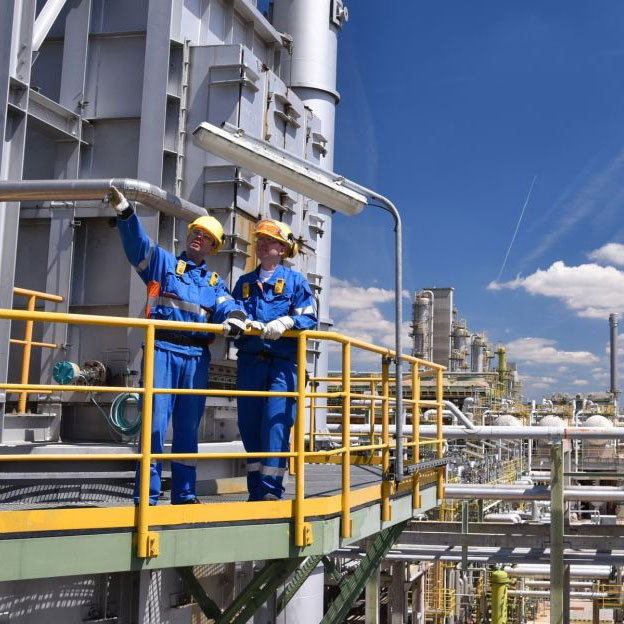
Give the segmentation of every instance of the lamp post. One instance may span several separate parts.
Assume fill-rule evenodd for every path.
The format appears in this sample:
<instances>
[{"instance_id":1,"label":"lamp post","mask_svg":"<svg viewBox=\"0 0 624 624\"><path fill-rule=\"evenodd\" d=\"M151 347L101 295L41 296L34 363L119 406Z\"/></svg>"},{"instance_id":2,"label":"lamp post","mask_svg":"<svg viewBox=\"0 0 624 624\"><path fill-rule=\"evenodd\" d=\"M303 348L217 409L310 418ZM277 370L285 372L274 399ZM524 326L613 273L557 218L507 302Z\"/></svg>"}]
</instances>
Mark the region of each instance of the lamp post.
<instances>
[{"instance_id":1,"label":"lamp post","mask_svg":"<svg viewBox=\"0 0 624 624\"><path fill-rule=\"evenodd\" d=\"M220 128L206 122L199 125L193 132L193 141L199 147L226 160L285 186L330 208L348 216L359 214L372 199L393 216L395 228L395 338L396 412L395 419L397 443L395 470L397 481L403 476L403 451L402 362L400 356L402 352L401 330L402 326L402 244L401 221L398 211L391 201L377 193L263 141L245 134L242 130L226 123Z\"/></svg>"}]
</instances>

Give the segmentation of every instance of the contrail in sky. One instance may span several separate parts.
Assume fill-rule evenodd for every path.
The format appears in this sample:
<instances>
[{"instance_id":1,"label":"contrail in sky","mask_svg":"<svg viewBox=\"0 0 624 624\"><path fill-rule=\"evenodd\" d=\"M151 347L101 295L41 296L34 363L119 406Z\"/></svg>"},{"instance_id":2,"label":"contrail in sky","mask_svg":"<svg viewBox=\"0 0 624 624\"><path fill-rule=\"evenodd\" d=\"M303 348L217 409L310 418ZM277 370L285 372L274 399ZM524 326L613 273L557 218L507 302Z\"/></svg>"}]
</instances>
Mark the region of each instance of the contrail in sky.
<instances>
[{"instance_id":1,"label":"contrail in sky","mask_svg":"<svg viewBox=\"0 0 624 624\"><path fill-rule=\"evenodd\" d=\"M537 176L535 175L533 179L525 201L518 221L515 230L508 248L503 262L496 280L498 282L500 279L508 258L510 252L514 242L519 229L520 225L531 195Z\"/></svg>"}]
</instances>

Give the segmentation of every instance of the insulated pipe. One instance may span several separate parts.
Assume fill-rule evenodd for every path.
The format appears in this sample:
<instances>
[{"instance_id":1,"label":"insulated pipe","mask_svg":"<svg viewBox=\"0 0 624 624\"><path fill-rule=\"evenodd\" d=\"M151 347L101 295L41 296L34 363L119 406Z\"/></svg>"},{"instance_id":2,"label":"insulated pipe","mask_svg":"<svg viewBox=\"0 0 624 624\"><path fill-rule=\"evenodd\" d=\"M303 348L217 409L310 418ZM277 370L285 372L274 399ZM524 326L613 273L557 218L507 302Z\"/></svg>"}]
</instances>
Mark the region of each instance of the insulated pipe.
<instances>
[{"instance_id":1,"label":"insulated pipe","mask_svg":"<svg viewBox=\"0 0 624 624\"><path fill-rule=\"evenodd\" d=\"M188 222L208 214L205 209L168 192L161 188L140 180L125 178L113 179L82 179L60 180L13 180L0 182L0 202L39 201L61 201L102 200L109 191L112 185L122 192L128 200L140 202L144 205Z\"/></svg>"},{"instance_id":2,"label":"insulated pipe","mask_svg":"<svg viewBox=\"0 0 624 624\"><path fill-rule=\"evenodd\" d=\"M593 592L571 591L569 593L570 597L576 600L593 600L607 598L614 595L604 592ZM541 598L549 598L550 594L550 591L530 590L508 590L508 596L517 596Z\"/></svg>"},{"instance_id":3,"label":"insulated pipe","mask_svg":"<svg viewBox=\"0 0 624 624\"><path fill-rule=\"evenodd\" d=\"M548 578L550 574L550 570L548 565L532 565L521 564L514 566L505 566L504 569L511 577L526 577L530 578L543 577ZM582 578L599 579L608 578L611 570L609 566L603 565L591 566L593 565L570 565L570 577Z\"/></svg>"},{"instance_id":4,"label":"insulated pipe","mask_svg":"<svg viewBox=\"0 0 624 624\"><path fill-rule=\"evenodd\" d=\"M474 428L474 424L468 418L455 404L448 400L444 400L443 403L446 408L459 420L460 420L462 424L470 429Z\"/></svg>"},{"instance_id":5,"label":"insulated pipe","mask_svg":"<svg viewBox=\"0 0 624 624\"><path fill-rule=\"evenodd\" d=\"M458 439L477 440L481 439L494 440L509 439L513 440L528 439L538 439L554 441L565 439L624 439L624 427L601 428L593 427L530 427L484 426L478 425L471 429L457 426L443 426L443 435L444 439ZM435 437L437 430L435 425L420 425L419 430L421 437ZM365 434L370 433L370 425L351 425L350 431L355 434ZM341 425L330 424L326 426L329 432L340 431ZM402 432L405 436L412 433L412 425L404 425ZM375 425L375 433L381 433L381 426ZM392 425L389 432L393 434L397 431Z\"/></svg>"},{"instance_id":6,"label":"insulated pipe","mask_svg":"<svg viewBox=\"0 0 624 624\"><path fill-rule=\"evenodd\" d=\"M514 486L494 486L480 485L446 484L444 493L446 499L456 499L461 500L465 499L510 500L550 500L551 488L544 486L534 486L525 488ZM624 489L604 487L580 487L564 489L564 500L612 502L624 501Z\"/></svg>"}]
</instances>

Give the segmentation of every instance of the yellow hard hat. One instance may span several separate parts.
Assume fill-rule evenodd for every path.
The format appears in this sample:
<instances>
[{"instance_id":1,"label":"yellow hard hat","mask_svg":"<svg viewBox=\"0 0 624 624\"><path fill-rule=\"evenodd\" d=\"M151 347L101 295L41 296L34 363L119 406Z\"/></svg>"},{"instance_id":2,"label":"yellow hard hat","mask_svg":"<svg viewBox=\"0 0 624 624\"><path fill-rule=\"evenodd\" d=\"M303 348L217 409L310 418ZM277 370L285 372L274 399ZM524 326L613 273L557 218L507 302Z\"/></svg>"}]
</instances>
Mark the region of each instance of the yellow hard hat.
<instances>
[{"instance_id":1,"label":"yellow hard hat","mask_svg":"<svg viewBox=\"0 0 624 624\"><path fill-rule=\"evenodd\" d=\"M213 239L215 244L210 255L214 255L224 246L224 238L223 229L219 221L215 218L211 216L200 216L187 226L187 237L193 228L198 228L209 234Z\"/></svg>"},{"instance_id":2,"label":"yellow hard hat","mask_svg":"<svg viewBox=\"0 0 624 624\"><path fill-rule=\"evenodd\" d=\"M298 252L298 245L292 232L286 224L272 219L259 221L254 230L254 236L261 235L267 236L279 241L287 246L287 250L283 257L288 258L293 258Z\"/></svg>"}]
</instances>

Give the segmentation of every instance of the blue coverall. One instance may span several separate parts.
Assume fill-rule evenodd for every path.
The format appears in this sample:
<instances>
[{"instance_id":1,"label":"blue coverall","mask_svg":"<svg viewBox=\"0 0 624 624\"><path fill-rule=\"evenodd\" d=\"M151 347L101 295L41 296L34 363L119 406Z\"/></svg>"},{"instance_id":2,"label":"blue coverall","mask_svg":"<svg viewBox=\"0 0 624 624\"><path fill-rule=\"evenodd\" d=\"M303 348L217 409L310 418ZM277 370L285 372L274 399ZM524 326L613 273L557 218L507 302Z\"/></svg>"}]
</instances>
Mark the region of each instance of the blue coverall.
<instances>
[{"instance_id":1,"label":"blue coverall","mask_svg":"<svg viewBox=\"0 0 624 624\"><path fill-rule=\"evenodd\" d=\"M224 283L219 276L208 269L203 261L198 265L188 259L185 252L176 257L151 241L143 229L136 214L132 213L127 219L118 218L117 223L126 256L147 286L146 318L175 321L222 323L231 310L240 309L228 292ZM154 388L188 388L207 389L210 358L209 344L214 340L214 334L203 332L180 332L156 330L154 357ZM153 402L151 448L153 453L162 453L170 416L173 416L173 433L172 452L196 453L198 446L198 427L204 411L205 396L155 394ZM173 504L185 503L195 498L196 467L194 461L171 461L172 483L171 499ZM156 505L161 489L162 462L153 462L151 466L149 496L151 505ZM138 502L138 468L135 483L135 502Z\"/></svg>"},{"instance_id":2,"label":"blue coverall","mask_svg":"<svg viewBox=\"0 0 624 624\"><path fill-rule=\"evenodd\" d=\"M270 279L265 282L260 281L258 269L239 278L232 294L242 305L249 319L265 323L283 316L292 316L294 323L293 329L313 329L317 323L312 292L308 283L300 273L278 265ZM234 343L238 347L237 390L249 390L295 392L297 378L296 363L297 341L291 338L281 338L277 340L264 340L257 336L242 336ZM295 418L295 399L282 397L238 397L238 423L243 443L247 452L288 452L290 431ZM282 483L286 464L285 458L270 457L259 459L253 458L247 459L247 478L250 501L261 500L268 494L281 498L284 490Z\"/></svg>"}]
</instances>

